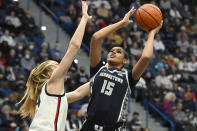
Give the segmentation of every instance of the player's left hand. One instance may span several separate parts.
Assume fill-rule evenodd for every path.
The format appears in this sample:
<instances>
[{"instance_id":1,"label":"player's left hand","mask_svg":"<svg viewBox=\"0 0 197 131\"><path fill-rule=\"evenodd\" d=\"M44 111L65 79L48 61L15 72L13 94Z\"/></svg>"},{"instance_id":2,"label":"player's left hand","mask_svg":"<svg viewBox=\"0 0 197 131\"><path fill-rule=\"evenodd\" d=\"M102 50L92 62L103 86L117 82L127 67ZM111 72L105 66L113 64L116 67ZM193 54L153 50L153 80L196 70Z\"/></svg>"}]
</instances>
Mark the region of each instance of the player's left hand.
<instances>
[{"instance_id":1,"label":"player's left hand","mask_svg":"<svg viewBox=\"0 0 197 131\"><path fill-rule=\"evenodd\" d=\"M136 8L135 10L133 6L130 11L126 13L122 21L127 25L128 24L133 23L132 19L131 21L130 18L134 13L136 10Z\"/></svg>"}]
</instances>

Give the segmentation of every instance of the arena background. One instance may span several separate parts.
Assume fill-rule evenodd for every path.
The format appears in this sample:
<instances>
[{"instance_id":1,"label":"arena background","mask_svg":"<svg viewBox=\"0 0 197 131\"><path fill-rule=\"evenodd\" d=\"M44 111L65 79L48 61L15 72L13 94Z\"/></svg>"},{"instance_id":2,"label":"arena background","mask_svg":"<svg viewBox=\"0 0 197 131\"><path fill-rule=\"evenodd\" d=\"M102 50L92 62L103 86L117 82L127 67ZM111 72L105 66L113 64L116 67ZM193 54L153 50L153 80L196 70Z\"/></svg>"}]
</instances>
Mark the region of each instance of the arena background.
<instances>
[{"instance_id":1,"label":"arena background","mask_svg":"<svg viewBox=\"0 0 197 131\"><path fill-rule=\"evenodd\" d=\"M93 15L93 20L88 23L84 37L82 47L77 56L70 69L67 77L68 81L65 85L67 92L72 91L82 84L89 80L89 42L91 37L94 32L112 23L121 20L126 12L133 6L137 9L141 5L145 3L151 3L156 5L162 10L164 24L159 34L155 37L154 44L154 56L148 68L143 75L132 94L129 104L127 119L128 119L127 125L128 131L165 131L169 130L174 131L197 131L197 103L196 99L197 93L197 63L196 59L197 55L197 0L99 0L89 0L89 14ZM26 87L25 85L30 71L40 63L45 60L50 59L60 61L66 50L70 39L79 21L81 14L81 5L80 0L0 0L0 131L27 131L32 118L21 119L17 112L20 105L15 105L21 98ZM147 32L142 31L137 25L133 16L134 23L112 34L105 39L103 46L103 62L105 62L107 49L110 44L121 45L129 54L129 61L126 67L133 66L140 57L147 37ZM78 131L84 119L87 106L88 98L84 98L83 100L69 105L69 109L68 120L64 120L67 124L65 131Z\"/></svg>"}]
</instances>

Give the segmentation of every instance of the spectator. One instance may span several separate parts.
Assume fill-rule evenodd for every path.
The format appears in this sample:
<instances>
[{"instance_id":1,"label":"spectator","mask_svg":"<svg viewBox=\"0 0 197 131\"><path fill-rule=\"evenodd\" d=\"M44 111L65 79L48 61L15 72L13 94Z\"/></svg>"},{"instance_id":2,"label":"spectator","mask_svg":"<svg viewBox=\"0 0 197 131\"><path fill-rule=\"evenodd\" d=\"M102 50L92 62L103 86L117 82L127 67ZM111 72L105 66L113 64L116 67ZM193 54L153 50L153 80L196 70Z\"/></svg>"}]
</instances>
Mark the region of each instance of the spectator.
<instances>
[{"instance_id":1,"label":"spectator","mask_svg":"<svg viewBox=\"0 0 197 131\"><path fill-rule=\"evenodd\" d=\"M0 51L0 67L3 68L6 66L6 60L3 56L3 54L1 50Z\"/></svg>"},{"instance_id":2,"label":"spectator","mask_svg":"<svg viewBox=\"0 0 197 131\"><path fill-rule=\"evenodd\" d=\"M77 82L78 83L80 84L78 85L82 85L89 81L89 78L87 74L86 73L86 68L83 66L81 66L79 70L79 74L76 76Z\"/></svg>"},{"instance_id":3,"label":"spectator","mask_svg":"<svg viewBox=\"0 0 197 131\"><path fill-rule=\"evenodd\" d=\"M189 7L186 3L183 7L183 10L181 10L181 16L183 16L183 18L190 18L192 14L191 13L189 9Z\"/></svg>"},{"instance_id":4,"label":"spectator","mask_svg":"<svg viewBox=\"0 0 197 131\"><path fill-rule=\"evenodd\" d=\"M111 33L108 37L108 40L111 41L113 41L113 44L116 45L122 45L123 40L121 36L121 34L120 36L117 32L113 32L115 33Z\"/></svg>"},{"instance_id":5,"label":"spectator","mask_svg":"<svg viewBox=\"0 0 197 131\"><path fill-rule=\"evenodd\" d=\"M177 82L174 82L173 84L173 88L172 92L176 95L177 101L179 100L183 100L184 96L183 90L184 91L182 88L182 86L181 88Z\"/></svg>"},{"instance_id":6,"label":"spectator","mask_svg":"<svg viewBox=\"0 0 197 131\"><path fill-rule=\"evenodd\" d=\"M189 64L187 58L188 57L184 57L179 63L178 65L178 69L181 71L189 71Z\"/></svg>"},{"instance_id":7,"label":"spectator","mask_svg":"<svg viewBox=\"0 0 197 131\"><path fill-rule=\"evenodd\" d=\"M154 78L153 73L154 72L147 71L144 76L144 78L147 84L147 86L149 86L153 78Z\"/></svg>"},{"instance_id":8,"label":"spectator","mask_svg":"<svg viewBox=\"0 0 197 131\"><path fill-rule=\"evenodd\" d=\"M174 93L170 92L166 94L164 98L163 105L163 109L164 113L168 114L167 115L171 116L175 109L175 107L173 106L176 99L176 97Z\"/></svg>"},{"instance_id":9,"label":"spectator","mask_svg":"<svg viewBox=\"0 0 197 131\"><path fill-rule=\"evenodd\" d=\"M21 18L23 18L23 20L22 21L24 26L26 26L23 28L27 28L25 27L29 24L35 25L35 21L31 14L31 12L32 11L28 10L25 12L25 16Z\"/></svg>"},{"instance_id":10,"label":"spectator","mask_svg":"<svg viewBox=\"0 0 197 131\"><path fill-rule=\"evenodd\" d=\"M105 4L103 2L99 8L97 8L96 12L99 17L106 19L108 18L109 12L107 8L105 8Z\"/></svg>"},{"instance_id":11,"label":"spectator","mask_svg":"<svg viewBox=\"0 0 197 131\"><path fill-rule=\"evenodd\" d=\"M196 101L196 97L194 92L192 90L190 85L188 85L190 84L186 85L186 88L184 92L184 95L188 95L191 100Z\"/></svg>"},{"instance_id":12,"label":"spectator","mask_svg":"<svg viewBox=\"0 0 197 131\"><path fill-rule=\"evenodd\" d=\"M18 69L20 65L20 61L18 57L16 56L16 52L14 48L12 48L11 50L10 48L9 54L6 60L7 62L7 66L9 66L13 67L14 71L16 68Z\"/></svg>"},{"instance_id":13,"label":"spectator","mask_svg":"<svg viewBox=\"0 0 197 131\"><path fill-rule=\"evenodd\" d=\"M16 33L17 31L17 30L13 24L12 24L10 20L8 20L3 23L2 24L2 28L5 30L9 30L10 33Z\"/></svg>"},{"instance_id":14,"label":"spectator","mask_svg":"<svg viewBox=\"0 0 197 131\"><path fill-rule=\"evenodd\" d=\"M19 18L14 14L17 13L13 10L9 12L11 13L7 16L6 17L5 21L6 19L6 21L9 20L10 20L13 25L17 28L21 26L21 22Z\"/></svg>"},{"instance_id":15,"label":"spectator","mask_svg":"<svg viewBox=\"0 0 197 131\"><path fill-rule=\"evenodd\" d=\"M188 119L189 123L185 128L185 131L195 131L197 126L197 118L194 113L195 112L191 112L191 114L190 112L188 118L189 120Z\"/></svg>"},{"instance_id":16,"label":"spectator","mask_svg":"<svg viewBox=\"0 0 197 131\"><path fill-rule=\"evenodd\" d=\"M138 48L137 42L133 42L130 48L130 52L129 53L137 59L139 59L141 55L142 51L139 47Z\"/></svg>"},{"instance_id":17,"label":"spectator","mask_svg":"<svg viewBox=\"0 0 197 131\"><path fill-rule=\"evenodd\" d=\"M178 0L171 0L172 4L179 8L182 8L182 2L181 2Z\"/></svg>"},{"instance_id":18,"label":"spectator","mask_svg":"<svg viewBox=\"0 0 197 131\"><path fill-rule=\"evenodd\" d=\"M4 100L2 104L4 107L4 105L8 105L10 107L11 111L14 110L16 110L17 109L16 104L16 97L15 93L10 93L6 99L5 98L5 102Z\"/></svg>"},{"instance_id":19,"label":"spectator","mask_svg":"<svg viewBox=\"0 0 197 131\"><path fill-rule=\"evenodd\" d=\"M171 9L171 1L169 0L161 0L160 3L161 10L162 9L167 10Z\"/></svg>"},{"instance_id":20,"label":"spectator","mask_svg":"<svg viewBox=\"0 0 197 131\"><path fill-rule=\"evenodd\" d=\"M5 77L7 81L11 83L14 82L15 82L16 78L15 74L12 67L8 66L6 66L5 71Z\"/></svg>"},{"instance_id":21,"label":"spectator","mask_svg":"<svg viewBox=\"0 0 197 131\"><path fill-rule=\"evenodd\" d=\"M1 121L0 119L1 123L0 124L0 129L3 130L7 131L5 130L11 130L11 131L15 129L17 126L16 122L15 121L15 120L11 114L11 110L9 106L8 105L4 105L1 109L0 117Z\"/></svg>"},{"instance_id":22,"label":"spectator","mask_svg":"<svg viewBox=\"0 0 197 131\"><path fill-rule=\"evenodd\" d=\"M187 115L184 111L183 113L182 106L183 106L182 103L178 103L176 106L176 111L173 112L173 117L175 121L176 125L176 130L174 131L184 131L184 129L185 125L188 120Z\"/></svg>"},{"instance_id":23,"label":"spectator","mask_svg":"<svg viewBox=\"0 0 197 131\"><path fill-rule=\"evenodd\" d=\"M24 33L21 33L17 35L19 36L15 38L16 43L23 43L25 45L29 44L28 43L26 36Z\"/></svg>"},{"instance_id":24,"label":"spectator","mask_svg":"<svg viewBox=\"0 0 197 131\"><path fill-rule=\"evenodd\" d=\"M72 2L66 10L66 15L68 15L74 22L76 20L77 16L77 12L75 8L74 4L73 5Z\"/></svg>"},{"instance_id":25,"label":"spectator","mask_svg":"<svg viewBox=\"0 0 197 131\"><path fill-rule=\"evenodd\" d=\"M13 38L12 37L11 35L10 37L9 30L5 30L4 35L3 34L0 38L0 43L4 42L2 41L7 41L9 46L14 47L16 44Z\"/></svg>"},{"instance_id":26,"label":"spectator","mask_svg":"<svg viewBox=\"0 0 197 131\"><path fill-rule=\"evenodd\" d=\"M188 63L188 71L192 72L190 73L195 73L197 70L197 63L196 58L193 54L191 57L191 61L189 62Z\"/></svg>"},{"instance_id":27,"label":"spectator","mask_svg":"<svg viewBox=\"0 0 197 131\"><path fill-rule=\"evenodd\" d=\"M29 72L30 70L31 72L31 69L35 67L35 61L31 56L31 52L29 50L25 50L25 52L24 56L21 60L20 62L23 69Z\"/></svg>"},{"instance_id":28,"label":"spectator","mask_svg":"<svg viewBox=\"0 0 197 131\"><path fill-rule=\"evenodd\" d=\"M185 19L184 24L185 29L186 33L189 33L187 34L192 35L196 33L195 30L191 24L190 19Z\"/></svg>"},{"instance_id":29,"label":"spectator","mask_svg":"<svg viewBox=\"0 0 197 131\"><path fill-rule=\"evenodd\" d=\"M166 76L166 70L165 69L161 69L160 72L160 74L156 76L155 80L156 82L156 84L159 88L161 85L162 84L166 89L170 89L171 91L172 87L172 83L170 79Z\"/></svg>"},{"instance_id":30,"label":"spectator","mask_svg":"<svg viewBox=\"0 0 197 131\"><path fill-rule=\"evenodd\" d=\"M183 109L186 113L195 112L196 110L196 106L195 102L191 99L190 94L186 93L184 96L183 105Z\"/></svg>"},{"instance_id":31,"label":"spectator","mask_svg":"<svg viewBox=\"0 0 197 131\"><path fill-rule=\"evenodd\" d=\"M142 123L139 119L139 115L141 115L137 112L134 112L133 115L133 117L130 123L129 124L129 130L132 131L143 131Z\"/></svg>"},{"instance_id":32,"label":"spectator","mask_svg":"<svg viewBox=\"0 0 197 131\"><path fill-rule=\"evenodd\" d=\"M44 35L42 31L41 31L39 27L30 23L27 25L27 29L25 30L25 34L31 39L29 40L34 40L36 38L44 39Z\"/></svg>"},{"instance_id":33,"label":"spectator","mask_svg":"<svg viewBox=\"0 0 197 131\"><path fill-rule=\"evenodd\" d=\"M170 8L170 16L173 18L182 18L179 11L177 10L176 6L173 6L171 10Z\"/></svg>"},{"instance_id":34,"label":"spectator","mask_svg":"<svg viewBox=\"0 0 197 131\"><path fill-rule=\"evenodd\" d=\"M195 39L193 39L190 46L193 50L194 55L197 57L197 43Z\"/></svg>"},{"instance_id":35,"label":"spectator","mask_svg":"<svg viewBox=\"0 0 197 131\"><path fill-rule=\"evenodd\" d=\"M8 86L8 84L9 86L8 81L6 81L4 70L3 68L0 68L0 88L1 90L4 89L10 88ZM1 94L0 97L1 98L5 97L2 91L0 94Z\"/></svg>"},{"instance_id":36,"label":"spectator","mask_svg":"<svg viewBox=\"0 0 197 131\"><path fill-rule=\"evenodd\" d=\"M60 47L60 43L56 42L55 45L55 47L51 49L51 53L50 51L52 57L52 59L57 51L59 53L61 58L63 57L63 53Z\"/></svg>"},{"instance_id":37,"label":"spectator","mask_svg":"<svg viewBox=\"0 0 197 131\"><path fill-rule=\"evenodd\" d=\"M176 43L179 48L180 46L181 51L185 53L188 47L189 47L188 36L188 35L185 30L186 30L184 26L181 27L181 33L180 31L177 35L177 43Z\"/></svg>"},{"instance_id":38,"label":"spectator","mask_svg":"<svg viewBox=\"0 0 197 131\"><path fill-rule=\"evenodd\" d=\"M159 33L158 35L157 33L156 38L154 41L154 49L156 50L157 54L157 55L161 56L165 51L165 46L161 40L160 37Z\"/></svg>"},{"instance_id":39,"label":"spectator","mask_svg":"<svg viewBox=\"0 0 197 131\"><path fill-rule=\"evenodd\" d=\"M25 47L24 43L18 43L16 47L16 54L19 59L23 59L22 58L24 55Z\"/></svg>"},{"instance_id":40,"label":"spectator","mask_svg":"<svg viewBox=\"0 0 197 131\"><path fill-rule=\"evenodd\" d=\"M158 72L159 71L162 69L168 70L169 66L168 68L168 64L164 59L160 59L162 60L158 62L155 64L155 68Z\"/></svg>"},{"instance_id":41,"label":"spectator","mask_svg":"<svg viewBox=\"0 0 197 131\"><path fill-rule=\"evenodd\" d=\"M170 71L170 75L169 73L168 77L172 82L176 82L180 81L181 77L181 75L182 74L178 73L177 68L176 66L173 66L169 69L172 69Z\"/></svg>"},{"instance_id":42,"label":"spectator","mask_svg":"<svg viewBox=\"0 0 197 131\"><path fill-rule=\"evenodd\" d=\"M176 63L175 63L173 55L168 55L168 60L167 60L169 68L170 67L175 66Z\"/></svg>"},{"instance_id":43,"label":"spectator","mask_svg":"<svg viewBox=\"0 0 197 131\"><path fill-rule=\"evenodd\" d=\"M16 87L15 91L22 92L23 92L26 87L26 83L25 74L21 73L18 75L18 77L16 81L16 86L14 87Z\"/></svg>"},{"instance_id":44,"label":"spectator","mask_svg":"<svg viewBox=\"0 0 197 131\"><path fill-rule=\"evenodd\" d=\"M66 122L66 131L79 131L79 130L82 126L82 124L80 120L78 118L77 120L77 115L75 111L71 111L68 115L68 120Z\"/></svg>"}]
</instances>

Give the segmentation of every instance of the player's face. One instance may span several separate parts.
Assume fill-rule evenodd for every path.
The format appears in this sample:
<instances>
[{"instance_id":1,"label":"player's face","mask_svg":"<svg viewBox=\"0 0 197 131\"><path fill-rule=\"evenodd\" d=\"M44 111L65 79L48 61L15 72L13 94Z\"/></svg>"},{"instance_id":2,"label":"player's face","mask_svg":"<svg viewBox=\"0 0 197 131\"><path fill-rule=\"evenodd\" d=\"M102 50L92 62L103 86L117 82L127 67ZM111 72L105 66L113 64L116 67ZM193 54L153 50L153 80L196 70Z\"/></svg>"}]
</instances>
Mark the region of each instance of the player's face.
<instances>
[{"instance_id":1,"label":"player's face","mask_svg":"<svg viewBox=\"0 0 197 131\"><path fill-rule=\"evenodd\" d=\"M123 49L120 47L116 47L112 48L108 54L107 59L107 61L109 65L118 66L122 65L122 67L125 63L126 64L125 54Z\"/></svg>"}]
</instances>

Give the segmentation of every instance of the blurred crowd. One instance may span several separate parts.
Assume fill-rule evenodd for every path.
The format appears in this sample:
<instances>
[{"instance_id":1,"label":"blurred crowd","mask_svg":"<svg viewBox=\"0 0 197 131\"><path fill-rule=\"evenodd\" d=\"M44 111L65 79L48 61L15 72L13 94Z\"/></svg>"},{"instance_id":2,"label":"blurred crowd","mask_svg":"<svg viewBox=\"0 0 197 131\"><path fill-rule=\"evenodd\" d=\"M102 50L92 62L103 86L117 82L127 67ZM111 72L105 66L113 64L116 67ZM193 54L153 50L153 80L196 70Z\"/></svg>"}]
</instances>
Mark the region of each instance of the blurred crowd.
<instances>
[{"instance_id":1,"label":"blurred crowd","mask_svg":"<svg viewBox=\"0 0 197 131\"><path fill-rule=\"evenodd\" d=\"M160 33L155 37L154 44L154 55L150 65L142 77L137 85L135 96L136 101L143 103L145 97L176 123L176 131L185 131L196 130L197 126L197 103L196 99L197 91L197 63L196 59L197 55L197 0L134 0L126 2L125 0L92 0L87 2L89 3L89 14L93 16L93 20L87 25L83 41L84 49L88 54L89 48L89 44L92 34L98 30L108 25L116 22L122 19L124 15L133 5L136 9L146 2L157 5L162 11L164 23ZM32 68L36 67L40 63L45 60L52 59L59 62L64 54L60 47L60 43L54 43L54 47L50 47L50 44L44 41L44 36L39 27L35 23L34 19L31 15L31 11L26 11L19 7L18 3L11 0L0 0L0 130L16 130L25 131L27 126L31 120L27 119L21 120L17 112L20 105L15 105L23 94L28 76ZM134 23L113 33L104 40L103 49L103 60L105 60L108 49L113 45L121 45L129 54L129 61L125 68L133 67L139 59L147 39L148 33L141 30L137 25L135 21L135 16L133 16ZM71 37L79 21L81 14L81 4L80 0L33 0L38 3L42 2L55 13L60 22L60 25ZM88 98L84 98L83 100L69 105L69 111L66 129L68 131L77 131L81 126L86 111ZM73 62L67 77L68 81L65 87L67 91L71 91L89 80L89 76L86 72L86 67L78 67L77 62ZM134 120L128 121L128 130L133 131L144 130L139 121L135 121L140 114L136 112L133 114ZM167 124L153 110L149 110L153 117L164 125Z\"/></svg>"}]
</instances>

